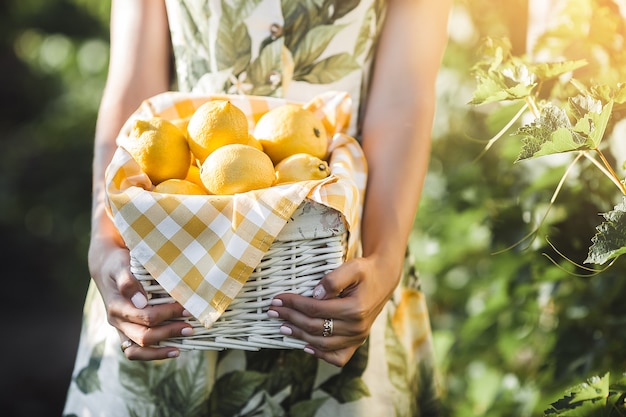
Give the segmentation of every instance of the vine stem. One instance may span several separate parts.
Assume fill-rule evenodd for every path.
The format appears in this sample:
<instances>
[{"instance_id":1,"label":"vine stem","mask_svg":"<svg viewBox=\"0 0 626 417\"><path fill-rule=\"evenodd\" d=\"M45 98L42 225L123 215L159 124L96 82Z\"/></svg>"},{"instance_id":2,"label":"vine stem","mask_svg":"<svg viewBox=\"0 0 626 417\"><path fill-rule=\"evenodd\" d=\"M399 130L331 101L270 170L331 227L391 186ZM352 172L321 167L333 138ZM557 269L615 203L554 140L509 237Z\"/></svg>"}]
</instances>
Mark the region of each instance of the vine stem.
<instances>
[{"instance_id":1,"label":"vine stem","mask_svg":"<svg viewBox=\"0 0 626 417\"><path fill-rule=\"evenodd\" d=\"M474 162L478 161L478 160L484 156L487 152L496 142L498 140L506 133L517 120L521 117L528 107L527 102L504 127L493 137L489 140L479 155L475 158Z\"/></svg>"},{"instance_id":2,"label":"vine stem","mask_svg":"<svg viewBox=\"0 0 626 417\"><path fill-rule=\"evenodd\" d=\"M604 155L600 150L596 148L595 151L599 156L608 172L611 179L618 187L622 193L622 194L626 195L626 188L623 182L619 178L608 161L607 160Z\"/></svg>"},{"instance_id":3,"label":"vine stem","mask_svg":"<svg viewBox=\"0 0 626 417\"><path fill-rule=\"evenodd\" d=\"M536 105L535 100L530 96L528 96L524 99L535 119L539 118L540 114L540 112Z\"/></svg>"},{"instance_id":4,"label":"vine stem","mask_svg":"<svg viewBox=\"0 0 626 417\"><path fill-rule=\"evenodd\" d=\"M603 161L604 165L603 165L590 155L589 155L588 151L579 151L609 178L618 187L622 194L626 195L626 189L623 183L621 182L600 150L595 149L598 154Z\"/></svg>"}]
</instances>

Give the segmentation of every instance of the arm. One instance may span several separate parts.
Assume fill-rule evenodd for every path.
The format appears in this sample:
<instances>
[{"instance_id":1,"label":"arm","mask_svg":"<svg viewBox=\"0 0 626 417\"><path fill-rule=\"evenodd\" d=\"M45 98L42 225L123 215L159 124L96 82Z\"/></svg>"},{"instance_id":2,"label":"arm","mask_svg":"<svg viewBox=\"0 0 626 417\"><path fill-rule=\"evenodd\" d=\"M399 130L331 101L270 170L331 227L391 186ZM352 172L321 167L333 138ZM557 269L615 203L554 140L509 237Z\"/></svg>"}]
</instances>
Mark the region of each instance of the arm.
<instances>
[{"instance_id":1,"label":"arm","mask_svg":"<svg viewBox=\"0 0 626 417\"><path fill-rule=\"evenodd\" d=\"M104 173L116 149L115 139L124 122L143 100L157 93L165 91L169 88L169 65L170 43L164 2L153 0L120 0L112 2L110 37L111 45L108 75L99 111L95 134L93 174L92 228L88 258L90 273L102 296L110 323L117 328L123 341L129 338L138 344L126 350L126 355L132 359L157 359L176 356L178 352L175 348L157 348L145 347L167 337L180 334L183 326L179 323L153 327L164 320L182 314L182 307L177 304L145 308L147 301L141 285L131 274L129 268L129 253L122 239L105 210L105 190Z\"/></svg>"},{"instance_id":2,"label":"arm","mask_svg":"<svg viewBox=\"0 0 626 417\"><path fill-rule=\"evenodd\" d=\"M389 0L387 18L378 48L363 128L363 147L369 166L368 183L364 207L362 230L363 257L349 261L325 277L320 284L324 290L317 293L323 301L286 294L277 297L272 310L289 322L282 331L304 340L309 344L305 350L335 365L343 366L367 336L373 323L398 284L409 234L413 224L429 159L431 133L435 104L435 82L447 40L447 21L451 0ZM334 318L334 332L332 337L321 337L324 317Z\"/></svg>"}]
</instances>

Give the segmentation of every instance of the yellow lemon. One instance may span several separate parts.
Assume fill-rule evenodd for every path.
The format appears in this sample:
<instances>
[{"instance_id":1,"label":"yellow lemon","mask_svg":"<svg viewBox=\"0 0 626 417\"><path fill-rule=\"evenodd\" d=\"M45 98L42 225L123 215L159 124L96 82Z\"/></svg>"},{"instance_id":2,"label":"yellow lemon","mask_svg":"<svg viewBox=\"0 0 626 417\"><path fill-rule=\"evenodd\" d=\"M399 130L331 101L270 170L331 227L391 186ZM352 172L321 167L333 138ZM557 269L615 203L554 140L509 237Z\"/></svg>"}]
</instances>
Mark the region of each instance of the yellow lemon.
<instances>
[{"instance_id":1,"label":"yellow lemon","mask_svg":"<svg viewBox=\"0 0 626 417\"><path fill-rule=\"evenodd\" d=\"M205 188L212 194L221 195L231 195L268 187L272 185L275 179L275 172L273 164L268 155L252 146L239 144L231 144L220 147L208 156L200 168L200 176Z\"/></svg>"},{"instance_id":2,"label":"yellow lemon","mask_svg":"<svg viewBox=\"0 0 626 417\"><path fill-rule=\"evenodd\" d=\"M262 115L254 128L253 135L261 144L264 150L276 164L288 156L299 153L307 153L324 160L328 149L328 142L327 133L321 120L313 112L295 104L287 104L275 108Z\"/></svg>"},{"instance_id":3,"label":"yellow lemon","mask_svg":"<svg viewBox=\"0 0 626 417\"><path fill-rule=\"evenodd\" d=\"M282 160L275 166L276 176L276 183L284 183L309 180L316 180L326 178L331 174L327 162L309 154L303 153L298 153L290 156Z\"/></svg>"},{"instance_id":4,"label":"yellow lemon","mask_svg":"<svg viewBox=\"0 0 626 417\"><path fill-rule=\"evenodd\" d=\"M250 133L249 138L247 144L256 148L262 151L264 150L260 142L251 134Z\"/></svg>"},{"instance_id":5,"label":"yellow lemon","mask_svg":"<svg viewBox=\"0 0 626 417\"><path fill-rule=\"evenodd\" d=\"M210 154L218 148L227 144L247 144L249 136L248 120L244 112L228 100L219 99L206 102L196 109L192 115L187 125L187 130L189 141L189 145L192 152L201 164L206 158Z\"/></svg>"},{"instance_id":6,"label":"yellow lemon","mask_svg":"<svg viewBox=\"0 0 626 417\"><path fill-rule=\"evenodd\" d=\"M120 145L127 150L139 165L144 173L148 175L154 185L171 178L185 178L188 172L190 164L190 150L184 133L169 121L159 117L154 117L148 120L137 120L134 124L128 137L122 140Z\"/></svg>"},{"instance_id":7,"label":"yellow lemon","mask_svg":"<svg viewBox=\"0 0 626 417\"><path fill-rule=\"evenodd\" d=\"M171 194L201 195L205 195L209 193L202 187L190 181L183 179L169 179L162 182L155 186L153 190L155 192Z\"/></svg>"},{"instance_id":8,"label":"yellow lemon","mask_svg":"<svg viewBox=\"0 0 626 417\"><path fill-rule=\"evenodd\" d=\"M186 136L188 135L187 130L187 128L191 115L188 116L183 118L172 119L170 120L169 121L181 130Z\"/></svg>"},{"instance_id":9,"label":"yellow lemon","mask_svg":"<svg viewBox=\"0 0 626 417\"><path fill-rule=\"evenodd\" d=\"M188 175L185 178L185 180L189 181L198 185L204 188L204 186L200 177L200 169L197 165L193 164L189 167Z\"/></svg>"}]
</instances>

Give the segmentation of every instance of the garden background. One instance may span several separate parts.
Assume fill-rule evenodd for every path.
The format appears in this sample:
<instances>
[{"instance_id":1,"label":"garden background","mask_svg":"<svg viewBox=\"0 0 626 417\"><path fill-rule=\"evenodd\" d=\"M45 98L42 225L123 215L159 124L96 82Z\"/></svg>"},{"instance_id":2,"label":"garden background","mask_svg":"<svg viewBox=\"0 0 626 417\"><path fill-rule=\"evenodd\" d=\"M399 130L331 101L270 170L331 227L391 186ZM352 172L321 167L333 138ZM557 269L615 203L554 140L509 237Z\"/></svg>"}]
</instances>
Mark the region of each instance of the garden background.
<instances>
[{"instance_id":1,"label":"garden background","mask_svg":"<svg viewBox=\"0 0 626 417\"><path fill-rule=\"evenodd\" d=\"M620 200L614 186L600 173L584 164L566 182L548 213L549 201L571 157L515 162L520 141L511 135L519 121L485 153L486 142L508 123L519 108L502 103L470 104L477 85L473 72L485 37L509 39L512 54L524 56L548 24L561 24L546 43L548 58L589 60L580 77L610 77L619 82L624 66L624 3L617 0L530 1L524 0L456 0L450 23L450 40L439 79L439 98L432 157L424 195L410 243L429 301L446 414L450 416L539 416L569 388L595 375L619 376L623 371L626 345L623 260L597 275L576 267L558 253L580 264L584 261L601 214L609 210ZM0 68L4 79L0 86L0 234L4 240L0 254L4 298L1 302L3 339L0 345L0 409L7 416L59 416L70 379L79 331L82 303L88 283L86 259L89 231L92 137L107 66L109 3L94 0L8 0L0 3ZM555 3L570 3L569 10L549 9Z\"/></svg>"}]
</instances>

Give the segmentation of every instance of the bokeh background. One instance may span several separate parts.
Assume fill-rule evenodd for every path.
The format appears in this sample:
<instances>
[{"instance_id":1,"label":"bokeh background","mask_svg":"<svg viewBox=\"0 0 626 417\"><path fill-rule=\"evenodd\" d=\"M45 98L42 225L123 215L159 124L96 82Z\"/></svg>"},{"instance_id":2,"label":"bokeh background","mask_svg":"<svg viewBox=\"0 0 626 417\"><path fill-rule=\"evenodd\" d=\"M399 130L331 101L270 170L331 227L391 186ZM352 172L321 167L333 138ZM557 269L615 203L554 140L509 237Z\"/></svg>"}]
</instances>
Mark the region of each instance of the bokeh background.
<instances>
[{"instance_id":1,"label":"bokeh background","mask_svg":"<svg viewBox=\"0 0 626 417\"><path fill-rule=\"evenodd\" d=\"M545 408L563 394L564 390L594 375L620 375L624 368L626 308L624 301L624 263L619 261L606 271L591 276L558 255L554 249L580 264L585 258L601 212L611 209L619 197L611 183L585 164L566 183L545 220L537 227L569 159L514 164L520 143L507 135L478 159L486 143L514 114L509 106L469 106L476 83L471 71L479 58L477 53L484 37L509 38L514 54L525 55L551 23L564 24L544 42L549 58L589 59L586 78L614 84L623 80L624 2L617 0L456 0L450 23L450 41L439 79L439 99L432 159L424 195L410 243L429 300L446 414L450 416L541 416ZM91 190L91 160L95 119L108 65L108 3L95 0L6 0L0 3L0 107L0 219L2 284L2 341L0 345L0 409L5 416L60 416L69 383L81 324L82 303L89 280L86 261ZM537 238L514 245L535 229ZM624 140L616 131L611 140Z\"/></svg>"}]
</instances>

